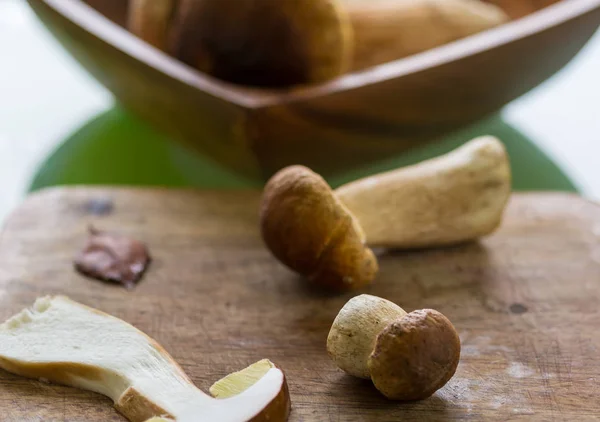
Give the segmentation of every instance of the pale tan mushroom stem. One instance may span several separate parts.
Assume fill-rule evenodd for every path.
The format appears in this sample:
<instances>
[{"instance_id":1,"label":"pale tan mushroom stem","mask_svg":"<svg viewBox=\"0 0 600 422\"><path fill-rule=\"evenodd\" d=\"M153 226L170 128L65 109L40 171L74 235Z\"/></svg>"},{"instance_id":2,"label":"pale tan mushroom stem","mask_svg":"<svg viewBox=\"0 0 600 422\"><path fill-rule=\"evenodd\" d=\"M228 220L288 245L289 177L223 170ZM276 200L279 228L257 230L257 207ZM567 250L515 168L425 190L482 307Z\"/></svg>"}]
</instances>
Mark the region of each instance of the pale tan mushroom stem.
<instances>
[{"instance_id":1,"label":"pale tan mushroom stem","mask_svg":"<svg viewBox=\"0 0 600 422\"><path fill-rule=\"evenodd\" d=\"M407 167L366 178L342 186L335 190L338 197L358 220L364 231L369 245L399 248L411 248L448 245L478 238L494 231L500 223L503 213L511 192L511 175L509 161L503 144L495 138L490 136L475 139L448 154Z\"/></svg>"},{"instance_id":2,"label":"pale tan mushroom stem","mask_svg":"<svg viewBox=\"0 0 600 422\"><path fill-rule=\"evenodd\" d=\"M499 25L510 19L499 7L476 0L340 0L349 13L353 28L355 41L353 69L357 70L395 60L436 47Z\"/></svg>"},{"instance_id":3,"label":"pale tan mushroom stem","mask_svg":"<svg viewBox=\"0 0 600 422\"><path fill-rule=\"evenodd\" d=\"M237 376L243 386L234 395L231 377L221 383L225 386L216 390L222 398L213 398L196 387L173 359L160 345L140 331L121 320L63 297L39 298L32 307L21 312L0 326L0 367L14 374L44 380L97 392L111 398L120 412L132 422L142 422L156 416L180 422L225 421L234 422L256 420L285 421L289 412L289 397L283 372L267 361L259 362Z\"/></svg>"},{"instance_id":4,"label":"pale tan mushroom stem","mask_svg":"<svg viewBox=\"0 0 600 422\"><path fill-rule=\"evenodd\" d=\"M370 371L367 364L370 355L375 347L376 340L381 331L392 322L407 314L403 309L391 301L371 295L363 294L350 299L340 311L332 325L327 341L327 352L336 365L350 375L370 380Z\"/></svg>"}]
</instances>

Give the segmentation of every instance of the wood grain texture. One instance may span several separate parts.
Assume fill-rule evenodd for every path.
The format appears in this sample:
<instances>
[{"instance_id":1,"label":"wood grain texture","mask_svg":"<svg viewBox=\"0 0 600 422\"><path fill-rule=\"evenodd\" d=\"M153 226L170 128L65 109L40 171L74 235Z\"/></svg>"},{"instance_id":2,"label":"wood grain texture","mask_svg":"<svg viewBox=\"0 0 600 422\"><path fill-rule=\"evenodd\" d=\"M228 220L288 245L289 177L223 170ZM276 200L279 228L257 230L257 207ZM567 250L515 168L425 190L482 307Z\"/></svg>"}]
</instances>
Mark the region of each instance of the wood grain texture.
<instances>
[{"instance_id":1,"label":"wood grain texture","mask_svg":"<svg viewBox=\"0 0 600 422\"><path fill-rule=\"evenodd\" d=\"M600 415L600 339L597 328L600 324L600 207L575 196L556 194L514 195L501 231L480 242L439 250L383 253L380 258L381 273L373 286L361 291L393 300L409 311L430 306L450 317L462 338L462 359L455 377L430 399L406 405L385 400L369 383L346 376L326 357L325 339L336 313L353 294L331 295L312 290L270 256L258 236L258 192L209 192L119 189L58 188L35 194L9 218L0 236L0 319L5 319L45 294L64 294L126 320L160 341L204 391L218 378L262 358L270 358L287 372L293 406L291 421L490 420L589 420ZM123 421L106 398L92 393L41 383L0 372L0 420L5 421ZM149 244L154 259L145 278L133 291L83 278L72 270L72 257L84 241L88 224L138 237Z\"/></svg>"},{"instance_id":2,"label":"wood grain texture","mask_svg":"<svg viewBox=\"0 0 600 422\"><path fill-rule=\"evenodd\" d=\"M293 164L303 164L326 176L334 176L422 144L473 122L532 89L567 64L594 33L600 22L600 0L568 0L502 26L430 51L359 72L348 74L329 82L288 91L251 90L246 87L230 85L209 77L150 47L116 25L83 6L79 0L27 0L33 9L50 30L76 58L130 110L176 140L190 145L224 165L248 176L267 178L280 168Z\"/></svg>"}]
</instances>

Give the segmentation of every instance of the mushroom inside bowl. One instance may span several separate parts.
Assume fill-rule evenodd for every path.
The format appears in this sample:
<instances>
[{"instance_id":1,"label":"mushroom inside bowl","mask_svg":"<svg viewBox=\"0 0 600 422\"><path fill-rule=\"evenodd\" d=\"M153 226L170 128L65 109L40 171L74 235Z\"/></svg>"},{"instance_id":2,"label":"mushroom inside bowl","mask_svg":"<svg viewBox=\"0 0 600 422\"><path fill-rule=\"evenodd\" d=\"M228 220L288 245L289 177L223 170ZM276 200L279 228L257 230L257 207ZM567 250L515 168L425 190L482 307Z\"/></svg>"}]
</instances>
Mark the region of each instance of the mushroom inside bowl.
<instances>
[{"instance_id":1,"label":"mushroom inside bowl","mask_svg":"<svg viewBox=\"0 0 600 422\"><path fill-rule=\"evenodd\" d=\"M289 89L260 89L228 83L198 71L141 40L125 29L127 2L122 0L28 0L35 13L72 55L127 108L176 140L186 144L247 177L266 179L283 166L301 163L328 177L406 150L474 122L527 92L557 72L573 58L595 32L600 22L600 0L488 0L504 7L513 20L505 24L411 56L347 73L326 82Z\"/></svg>"}]
</instances>

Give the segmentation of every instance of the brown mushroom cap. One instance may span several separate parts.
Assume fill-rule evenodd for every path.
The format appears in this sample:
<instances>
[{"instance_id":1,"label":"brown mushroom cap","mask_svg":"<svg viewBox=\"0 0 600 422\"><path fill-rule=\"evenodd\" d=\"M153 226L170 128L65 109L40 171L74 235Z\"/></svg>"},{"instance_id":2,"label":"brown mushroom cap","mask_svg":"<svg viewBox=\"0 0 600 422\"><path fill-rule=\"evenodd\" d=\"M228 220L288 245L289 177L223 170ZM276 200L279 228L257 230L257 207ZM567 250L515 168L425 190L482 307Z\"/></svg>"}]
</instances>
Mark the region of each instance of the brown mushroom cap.
<instances>
[{"instance_id":1,"label":"brown mushroom cap","mask_svg":"<svg viewBox=\"0 0 600 422\"><path fill-rule=\"evenodd\" d=\"M180 0L180 6L175 16L169 42L171 54L188 64L219 78L238 84L261 86L286 86L323 81L341 74L348 69L352 52L352 27L345 9L335 0Z\"/></svg>"},{"instance_id":2,"label":"brown mushroom cap","mask_svg":"<svg viewBox=\"0 0 600 422\"><path fill-rule=\"evenodd\" d=\"M291 269L305 276L318 285L339 290L346 290L364 286L373 280L378 270L377 260L373 253L365 244L365 237L358 223L345 207L336 197L330 187L322 177L304 166L291 166L280 171L271 178L265 187L260 210L260 226L263 239L274 256Z\"/></svg>"},{"instance_id":3,"label":"brown mushroom cap","mask_svg":"<svg viewBox=\"0 0 600 422\"><path fill-rule=\"evenodd\" d=\"M375 348L369 357L368 364L372 380L377 389L388 398L396 400L418 400L427 398L449 381L455 373L460 357L460 339L452 323L443 315L436 310L425 309L412 312L390 324L378 335Z\"/></svg>"}]
</instances>

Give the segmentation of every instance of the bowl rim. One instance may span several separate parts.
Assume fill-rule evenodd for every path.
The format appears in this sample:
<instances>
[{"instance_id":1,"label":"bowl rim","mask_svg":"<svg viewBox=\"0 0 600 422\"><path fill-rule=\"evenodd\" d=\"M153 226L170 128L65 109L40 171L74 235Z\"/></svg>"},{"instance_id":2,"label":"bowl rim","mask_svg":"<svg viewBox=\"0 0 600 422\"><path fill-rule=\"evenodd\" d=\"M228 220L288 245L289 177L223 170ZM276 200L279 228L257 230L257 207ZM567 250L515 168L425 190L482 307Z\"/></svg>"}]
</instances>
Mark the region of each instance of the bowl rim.
<instances>
[{"instance_id":1,"label":"bowl rim","mask_svg":"<svg viewBox=\"0 0 600 422\"><path fill-rule=\"evenodd\" d=\"M247 109L257 109L299 102L353 90L370 85L374 85L428 69L434 68L497 48L547 30L600 8L600 0L562 0L521 18L438 47L410 56L365 69L344 74L320 84L280 90L245 87L228 83L196 70L140 39L81 0L28 0L29 3L42 2L66 19L92 35L138 61L157 70L167 76L213 97Z\"/></svg>"}]
</instances>

